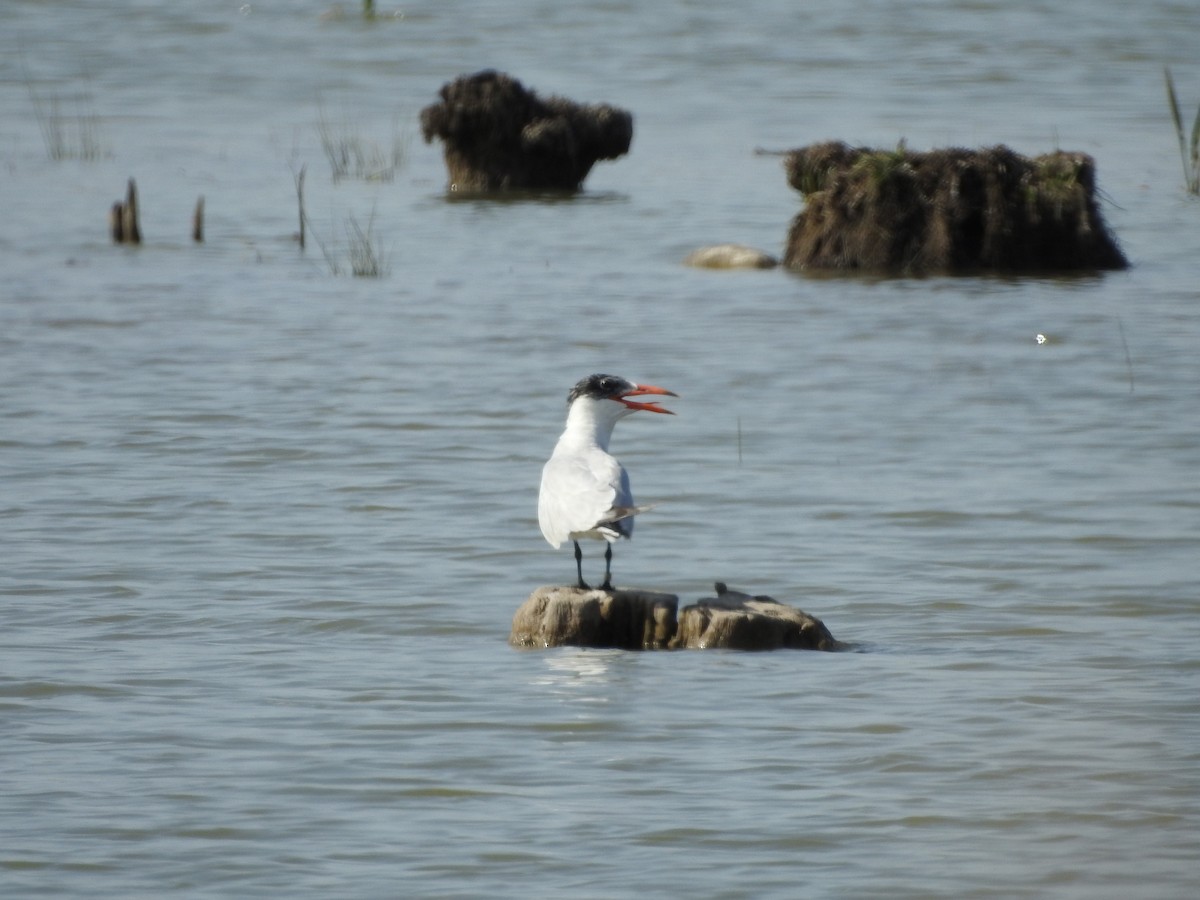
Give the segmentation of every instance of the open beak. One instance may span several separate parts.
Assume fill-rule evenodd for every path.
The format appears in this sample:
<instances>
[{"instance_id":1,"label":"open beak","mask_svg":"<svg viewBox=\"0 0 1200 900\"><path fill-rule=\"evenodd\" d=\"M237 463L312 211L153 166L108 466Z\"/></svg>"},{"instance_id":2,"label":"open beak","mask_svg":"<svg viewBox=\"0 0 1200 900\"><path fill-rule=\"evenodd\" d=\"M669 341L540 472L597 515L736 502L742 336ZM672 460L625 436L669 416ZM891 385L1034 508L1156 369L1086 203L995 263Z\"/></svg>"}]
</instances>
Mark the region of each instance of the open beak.
<instances>
[{"instance_id":1,"label":"open beak","mask_svg":"<svg viewBox=\"0 0 1200 900\"><path fill-rule=\"evenodd\" d=\"M633 396L650 395L660 395L676 397L678 395L671 391L663 388L651 385L636 385L634 390L621 395L619 401L632 410L638 410L666 414L675 414L670 410L663 408L656 401L646 402L631 401L625 398Z\"/></svg>"}]
</instances>

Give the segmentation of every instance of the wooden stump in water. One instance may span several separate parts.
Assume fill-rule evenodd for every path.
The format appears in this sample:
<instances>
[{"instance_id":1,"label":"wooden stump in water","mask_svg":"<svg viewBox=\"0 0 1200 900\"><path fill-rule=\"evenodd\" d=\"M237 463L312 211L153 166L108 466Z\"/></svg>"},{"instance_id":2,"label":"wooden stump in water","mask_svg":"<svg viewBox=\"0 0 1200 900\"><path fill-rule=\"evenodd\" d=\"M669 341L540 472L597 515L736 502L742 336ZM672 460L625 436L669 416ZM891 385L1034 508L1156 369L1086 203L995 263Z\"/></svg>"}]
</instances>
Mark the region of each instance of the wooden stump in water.
<instances>
[{"instance_id":1,"label":"wooden stump in water","mask_svg":"<svg viewBox=\"0 0 1200 900\"><path fill-rule=\"evenodd\" d=\"M110 232L115 243L124 243L141 244L141 236L138 213L137 191L134 179L130 178L127 185L126 201L114 203L110 211L109 218Z\"/></svg>"},{"instance_id":2,"label":"wooden stump in water","mask_svg":"<svg viewBox=\"0 0 1200 900\"><path fill-rule=\"evenodd\" d=\"M858 271L896 275L999 273L1004 274L1062 274L1126 268L1129 264L1105 225L1095 197L1095 162L1088 154L1059 151L1029 159L1003 146L975 150L945 149L922 153L909 151L902 145L893 151L880 151L833 142L804 147L786 154L785 165L790 185L805 196L805 208L796 216L788 234L784 265L797 270Z\"/></svg>"},{"instance_id":3,"label":"wooden stump in water","mask_svg":"<svg viewBox=\"0 0 1200 900\"><path fill-rule=\"evenodd\" d=\"M781 603L768 596L752 596L728 589L724 583L718 582L715 586L717 596L683 608L678 614L678 631L669 646L674 649L710 649L719 648L743 650L804 649L829 651L840 649L840 645L821 621L796 608Z\"/></svg>"},{"instance_id":4,"label":"wooden stump in water","mask_svg":"<svg viewBox=\"0 0 1200 900\"><path fill-rule=\"evenodd\" d=\"M541 98L508 75L488 70L447 83L440 89L440 102L422 109L420 119L425 142L441 139L451 190L462 192L531 191L577 191L597 160L614 159L628 152L632 137L632 115L627 111L605 104L583 105L558 97Z\"/></svg>"},{"instance_id":5,"label":"wooden stump in water","mask_svg":"<svg viewBox=\"0 0 1200 900\"><path fill-rule=\"evenodd\" d=\"M675 633L678 598L672 594L634 590L587 590L576 587L548 586L537 589L515 613L509 642L518 647L547 647L567 645L599 648L640 649L664 649Z\"/></svg>"}]
</instances>

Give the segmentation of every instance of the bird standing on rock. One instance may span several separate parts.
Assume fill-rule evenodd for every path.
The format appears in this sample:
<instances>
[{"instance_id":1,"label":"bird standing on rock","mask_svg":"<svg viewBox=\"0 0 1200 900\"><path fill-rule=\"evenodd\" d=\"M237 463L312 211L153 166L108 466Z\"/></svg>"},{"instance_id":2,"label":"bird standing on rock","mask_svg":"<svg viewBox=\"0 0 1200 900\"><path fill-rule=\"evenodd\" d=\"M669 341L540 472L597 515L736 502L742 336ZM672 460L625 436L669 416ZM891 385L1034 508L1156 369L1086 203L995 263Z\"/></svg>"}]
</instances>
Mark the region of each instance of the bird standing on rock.
<instances>
[{"instance_id":1,"label":"bird standing on rock","mask_svg":"<svg viewBox=\"0 0 1200 900\"><path fill-rule=\"evenodd\" d=\"M673 415L656 401L638 402L627 398L646 395L678 396L674 392L652 385L640 385L617 376L594 374L578 382L569 393L566 426L543 470L539 499L539 525L546 540L557 549L568 539L573 541L579 588L590 589L582 576L582 553L578 540L585 537L606 541L604 590L611 590L612 543L622 537L629 538L633 533L634 515L648 508L634 506L627 471L607 450L616 421L639 410Z\"/></svg>"}]
</instances>

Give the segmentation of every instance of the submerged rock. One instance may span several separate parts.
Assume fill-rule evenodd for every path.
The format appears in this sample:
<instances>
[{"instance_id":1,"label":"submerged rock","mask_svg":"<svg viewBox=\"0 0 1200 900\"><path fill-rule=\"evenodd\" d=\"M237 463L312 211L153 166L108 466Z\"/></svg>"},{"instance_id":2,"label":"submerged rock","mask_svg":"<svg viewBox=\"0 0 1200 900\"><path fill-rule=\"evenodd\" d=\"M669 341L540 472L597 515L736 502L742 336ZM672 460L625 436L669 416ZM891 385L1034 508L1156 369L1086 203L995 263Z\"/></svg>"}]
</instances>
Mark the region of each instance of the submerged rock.
<instances>
[{"instance_id":1,"label":"submerged rock","mask_svg":"<svg viewBox=\"0 0 1200 900\"><path fill-rule=\"evenodd\" d=\"M677 595L635 590L587 590L576 587L546 586L536 590L514 614L510 643L520 647L548 647L564 645L603 648L638 649L665 649L676 631Z\"/></svg>"},{"instance_id":2,"label":"submerged rock","mask_svg":"<svg viewBox=\"0 0 1200 900\"><path fill-rule=\"evenodd\" d=\"M587 590L563 585L537 588L515 613L509 642L517 647L541 648L565 645L600 648L641 649L708 649L765 650L784 649L838 650L842 648L819 619L765 596L752 596L731 590L718 581L715 598L707 598L678 611L678 597L674 594L635 590Z\"/></svg>"},{"instance_id":3,"label":"submerged rock","mask_svg":"<svg viewBox=\"0 0 1200 900\"><path fill-rule=\"evenodd\" d=\"M781 603L768 596L752 596L729 589L719 581L715 586L717 597L704 599L681 610L678 616L678 629L670 644L671 649L705 649L720 648L746 650L801 649L830 651L840 649L840 645L821 621L796 608Z\"/></svg>"},{"instance_id":4,"label":"submerged rock","mask_svg":"<svg viewBox=\"0 0 1200 900\"><path fill-rule=\"evenodd\" d=\"M1029 158L1002 145L978 150L944 149L921 153L901 146L894 150L876 150L832 142L804 147L786 154L785 165L790 185L805 196L805 207L794 219L787 238L784 266L800 270L860 271L896 275L999 273L1071 273L1128 268L1128 262L1104 223L1095 197L1095 162L1088 154L1062 151Z\"/></svg>"},{"instance_id":5,"label":"submerged rock","mask_svg":"<svg viewBox=\"0 0 1200 900\"><path fill-rule=\"evenodd\" d=\"M446 83L440 90L441 101L422 109L420 119L425 142L441 139L451 191L484 192L515 190L538 191L578 191L596 161L616 158L628 152L632 139L633 121L630 112L605 104L585 105L554 96L543 99L506 74L487 70Z\"/></svg>"},{"instance_id":6,"label":"submerged rock","mask_svg":"<svg viewBox=\"0 0 1200 900\"><path fill-rule=\"evenodd\" d=\"M684 260L685 265L702 268L727 269L736 269L755 268L759 269L772 268L779 264L775 257L754 248L738 244L721 244L698 249L687 256Z\"/></svg>"}]
</instances>

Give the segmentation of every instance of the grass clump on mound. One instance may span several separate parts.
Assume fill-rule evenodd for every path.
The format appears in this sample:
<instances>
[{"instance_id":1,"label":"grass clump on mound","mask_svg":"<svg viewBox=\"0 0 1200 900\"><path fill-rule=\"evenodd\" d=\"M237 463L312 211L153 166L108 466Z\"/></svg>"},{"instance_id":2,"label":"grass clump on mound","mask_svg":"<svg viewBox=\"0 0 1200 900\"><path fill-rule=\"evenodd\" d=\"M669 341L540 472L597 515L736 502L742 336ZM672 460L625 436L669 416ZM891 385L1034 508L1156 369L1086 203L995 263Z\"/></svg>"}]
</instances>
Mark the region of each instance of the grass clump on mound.
<instances>
[{"instance_id":1,"label":"grass clump on mound","mask_svg":"<svg viewBox=\"0 0 1200 900\"><path fill-rule=\"evenodd\" d=\"M902 144L893 150L856 149L838 141L807 146L787 153L785 163L789 183L805 196L805 208L794 218L787 241L784 265L801 270L858 271L897 275L1000 273L1069 273L1126 268L1128 263L1102 219L1095 197L1095 163L1088 154L1059 151L1029 159L1002 145L975 150L953 148L921 152L910 151Z\"/></svg>"}]
</instances>

